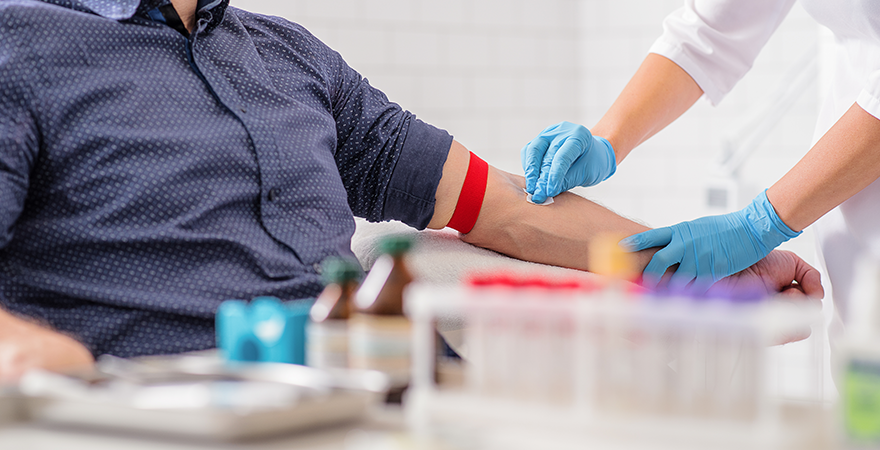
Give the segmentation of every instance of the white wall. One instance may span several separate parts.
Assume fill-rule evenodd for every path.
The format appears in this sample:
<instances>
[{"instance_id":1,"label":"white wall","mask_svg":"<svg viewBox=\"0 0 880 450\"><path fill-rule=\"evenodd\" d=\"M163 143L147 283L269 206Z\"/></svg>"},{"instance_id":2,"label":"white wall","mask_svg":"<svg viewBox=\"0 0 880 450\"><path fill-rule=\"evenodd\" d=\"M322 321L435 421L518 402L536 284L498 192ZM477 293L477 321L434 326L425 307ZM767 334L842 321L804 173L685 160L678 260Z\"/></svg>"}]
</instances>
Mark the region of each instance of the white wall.
<instances>
[{"instance_id":1,"label":"white wall","mask_svg":"<svg viewBox=\"0 0 880 450\"><path fill-rule=\"evenodd\" d=\"M662 18L683 3L678 0L233 0L233 5L254 11L280 15L303 25L343 55L349 63L395 101L427 121L445 129L493 165L521 174L519 151L525 143L546 126L564 119L592 126L607 109L643 59L653 40L661 33ZM756 62L753 70L716 109L701 100L687 115L643 145L623 163L613 178L599 186L578 191L622 213L658 227L705 215L705 172L719 156L721 141L745 123L748 111L776 90L784 72L817 41L817 26L797 4ZM744 167L745 203L784 174L809 147L818 106L815 86L810 88ZM808 233L787 245L812 260L812 237Z\"/></svg>"},{"instance_id":2,"label":"white wall","mask_svg":"<svg viewBox=\"0 0 880 450\"><path fill-rule=\"evenodd\" d=\"M395 101L428 122L447 130L468 147L498 167L520 172L519 150L532 136L551 123L578 116L577 35L577 0L514 1L508 0L233 0L232 4L249 10L280 15L301 24L344 56L347 62Z\"/></svg>"}]
</instances>

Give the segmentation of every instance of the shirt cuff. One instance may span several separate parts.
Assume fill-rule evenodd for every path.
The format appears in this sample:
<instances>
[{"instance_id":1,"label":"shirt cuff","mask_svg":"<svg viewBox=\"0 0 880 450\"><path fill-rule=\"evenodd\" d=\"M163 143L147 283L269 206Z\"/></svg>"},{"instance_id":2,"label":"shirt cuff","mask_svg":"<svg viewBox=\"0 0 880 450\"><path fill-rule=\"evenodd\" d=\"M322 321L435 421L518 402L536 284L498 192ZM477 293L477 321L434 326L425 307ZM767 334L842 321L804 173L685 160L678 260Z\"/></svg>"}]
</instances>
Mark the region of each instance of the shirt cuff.
<instances>
[{"instance_id":1,"label":"shirt cuff","mask_svg":"<svg viewBox=\"0 0 880 450\"><path fill-rule=\"evenodd\" d=\"M866 87L862 90L857 99L856 102L861 108L876 118L880 119L880 71L876 71L871 76Z\"/></svg>"},{"instance_id":2,"label":"shirt cuff","mask_svg":"<svg viewBox=\"0 0 880 450\"><path fill-rule=\"evenodd\" d=\"M414 117L409 126L405 140L391 177L383 215L386 220L399 220L419 230L425 229L433 216L436 191L442 176L443 169L453 138L445 131L432 126Z\"/></svg>"},{"instance_id":3,"label":"shirt cuff","mask_svg":"<svg viewBox=\"0 0 880 450\"><path fill-rule=\"evenodd\" d=\"M661 38L655 42L649 50L649 53L654 53L665 57L683 69L697 84L703 92L705 97L713 106L717 106L726 94L713 82L711 77L703 71L698 63L694 61L680 45L667 42Z\"/></svg>"}]
</instances>

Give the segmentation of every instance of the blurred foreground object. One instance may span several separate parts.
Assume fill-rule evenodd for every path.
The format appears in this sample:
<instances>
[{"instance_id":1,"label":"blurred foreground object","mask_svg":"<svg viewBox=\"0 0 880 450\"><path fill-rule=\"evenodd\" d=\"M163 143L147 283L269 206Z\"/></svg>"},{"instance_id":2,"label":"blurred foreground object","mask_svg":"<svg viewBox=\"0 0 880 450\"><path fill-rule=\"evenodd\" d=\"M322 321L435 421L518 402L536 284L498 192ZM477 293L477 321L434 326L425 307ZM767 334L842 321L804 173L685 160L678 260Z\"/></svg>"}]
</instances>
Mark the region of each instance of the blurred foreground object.
<instances>
[{"instance_id":1,"label":"blurred foreground object","mask_svg":"<svg viewBox=\"0 0 880 450\"><path fill-rule=\"evenodd\" d=\"M627 236L613 234L604 234L598 236L592 240L587 250L587 259L590 272L620 280L633 281L637 280L640 275L635 256L621 247L618 243Z\"/></svg>"},{"instance_id":2,"label":"blurred foreground object","mask_svg":"<svg viewBox=\"0 0 880 450\"><path fill-rule=\"evenodd\" d=\"M222 355L229 361L254 361L305 364L305 333L311 301L302 301L282 303L279 299L272 297L257 297L250 303L238 300L225 301L218 310L216 318L217 343Z\"/></svg>"},{"instance_id":3,"label":"blurred foreground object","mask_svg":"<svg viewBox=\"0 0 880 450\"><path fill-rule=\"evenodd\" d=\"M406 415L417 432L432 433L439 429L470 428L479 442L503 441L509 448L532 448L536 442L553 442L552 448L582 448L589 444L627 448L745 449L828 448L831 437L823 395L824 324L821 310L813 303L758 298L733 292L711 298L695 297L686 292L651 293L634 285L630 289L614 281L607 286L587 285L577 281L535 279L507 274L473 277L471 286L446 289L417 283L407 290L407 313L413 321L414 365ZM435 384L432 324L439 316L459 313L467 320L465 343L468 357L463 388ZM804 328L812 332L806 367L810 396L791 401L772 396L767 388L779 370L768 357L768 346L804 334Z\"/></svg>"},{"instance_id":4,"label":"blurred foreground object","mask_svg":"<svg viewBox=\"0 0 880 450\"><path fill-rule=\"evenodd\" d=\"M410 321L403 315L403 289L414 279L404 259L413 242L405 236L389 236L384 238L380 244L382 255L376 261L356 294L355 312L349 323L349 363L352 368L370 370L377 370L388 374L395 389L403 389L408 384L410 375L411 329Z\"/></svg>"},{"instance_id":5,"label":"blurred foreground object","mask_svg":"<svg viewBox=\"0 0 880 450\"><path fill-rule=\"evenodd\" d=\"M362 272L358 262L333 256L323 262L323 274L326 286L310 310L310 323L307 329L307 361L309 366L320 368L348 368L348 321L351 317L355 295Z\"/></svg>"},{"instance_id":6,"label":"blurred foreground object","mask_svg":"<svg viewBox=\"0 0 880 450\"><path fill-rule=\"evenodd\" d=\"M271 363L228 363L211 352L203 354L140 358L129 360L106 356L99 359L96 372L87 376L68 376L41 371L31 371L22 378L19 387L23 400L23 419L42 423L149 432L162 436L180 436L216 441L224 441L269 436L362 418L371 406L381 401L388 386L387 377L377 372L323 371L299 365Z\"/></svg>"},{"instance_id":7,"label":"blurred foreground object","mask_svg":"<svg viewBox=\"0 0 880 450\"><path fill-rule=\"evenodd\" d=\"M841 398L840 405L840 427L841 437L847 449L880 448L880 264L877 259L869 256L857 261L855 274L861 281L859 295L861 302L851 305L849 326L840 349L841 356L838 361L837 378Z\"/></svg>"}]
</instances>

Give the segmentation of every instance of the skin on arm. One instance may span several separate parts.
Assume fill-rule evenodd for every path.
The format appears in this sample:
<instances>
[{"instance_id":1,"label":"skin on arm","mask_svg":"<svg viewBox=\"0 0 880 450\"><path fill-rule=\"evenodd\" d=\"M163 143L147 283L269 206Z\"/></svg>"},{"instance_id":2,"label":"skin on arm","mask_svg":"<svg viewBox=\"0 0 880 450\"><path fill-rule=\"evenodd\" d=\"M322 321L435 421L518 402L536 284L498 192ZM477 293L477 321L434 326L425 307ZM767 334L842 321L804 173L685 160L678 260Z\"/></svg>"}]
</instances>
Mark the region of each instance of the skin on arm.
<instances>
[{"instance_id":1,"label":"skin on arm","mask_svg":"<svg viewBox=\"0 0 880 450\"><path fill-rule=\"evenodd\" d=\"M589 263L585 257L589 241L602 234L613 233L627 236L648 230L647 227L624 218L576 194L566 192L556 197L553 205L541 206L526 202L524 190L525 181L523 177L507 173L490 166L485 195L478 219L473 229L462 237L466 242L521 259L582 270L588 270ZM469 164L469 151L457 141L453 141L437 191L434 216L427 227L439 230L446 226L453 214ZM653 252L647 251L636 254L642 267L648 263Z\"/></svg>"},{"instance_id":2,"label":"skin on arm","mask_svg":"<svg viewBox=\"0 0 880 450\"><path fill-rule=\"evenodd\" d=\"M637 146L670 124L685 112L702 96L703 92L694 80L683 69L667 58L653 53L647 56L640 67L610 108L602 118L591 130L592 134L607 139L612 146L618 164Z\"/></svg>"},{"instance_id":3,"label":"skin on arm","mask_svg":"<svg viewBox=\"0 0 880 450\"><path fill-rule=\"evenodd\" d=\"M793 230L800 231L817 220L826 213L880 178L880 121L855 103L840 119L793 168L767 191L767 196L781 220Z\"/></svg>"},{"instance_id":4,"label":"skin on arm","mask_svg":"<svg viewBox=\"0 0 880 450\"><path fill-rule=\"evenodd\" d=\"M0 384L16 380L29 369L41 369L55 371L65 371L91 367L94 361L92 355L82 344L71 337L0 310Z\"/></svg>"},{"instance_id":5,"label":"skin on arm","mask_svg":"<svg viewBox=\"0 0 880 450\"><path fill-rule=\"evenodd\" d=\"M490 166L485 197L476 224L470 233L460 236L466 242L520 259L587 271L590 263L587 258L590 241L602 235L614 234L627 236L648 230L645 226L625 218L589 200L569 192L558 195L552 205L540 206L526 202L523 190L525 181L523 177L507 173ZM769 293L790 290L819 298L824 295L817 271L791 252L773 252L770 256L734 277L721 281L732 287L740 283L760 283ZM469 158L467 148L454 141L445 165L436 196L435 213L428 227L435 229L443 228L452 216L467 170ZM635 253L637 268L640 272L648 263L656 250L650 249Z\"/></svg>"}]
</instances>

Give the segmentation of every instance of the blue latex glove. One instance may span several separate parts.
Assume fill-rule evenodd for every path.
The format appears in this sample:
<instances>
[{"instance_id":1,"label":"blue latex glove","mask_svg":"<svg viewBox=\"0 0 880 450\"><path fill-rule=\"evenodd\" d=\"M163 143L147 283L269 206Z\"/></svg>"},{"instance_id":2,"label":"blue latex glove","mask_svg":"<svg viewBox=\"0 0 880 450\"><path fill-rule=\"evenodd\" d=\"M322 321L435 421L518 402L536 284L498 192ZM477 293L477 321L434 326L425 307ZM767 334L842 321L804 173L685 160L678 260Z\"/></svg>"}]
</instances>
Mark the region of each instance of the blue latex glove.
<instances>
[{"instance_id":1,"label":"blue latex glove","mask_svg":"<svg viewBox=\"0 0 880 450\"><path fill-rule=\"evenodd\" d=\"M536 203L542 203L549 197L554 197L562 192L578 186L592 186L605 180L616 172L615 154L609 142L602 138L593 136L587 128L568 122L562 122L545 129L522 149L521 158L526 180L526 191L533 195L532 200Z\"/></svg>"},{"instance_id":2,"label":"blue latex glove","mask_svg":"<svg viewBox=\"0 0 880 450\"><path fill-rule=\"evenodd\" d=\"M656 286L669 266L680 264L670 282L674 286L683 286L693 281L700 287L707 289L714 282L745 269L762 259L780 244L801 234L793 231L779 218L764 191L742 210L728 214L706 217L668 227L651 230L628 237L619 243L630 251L638 251L653 247L664 247L655 254L644 271L644 282L651 287Z\"/></svg>"}]
</instances>

